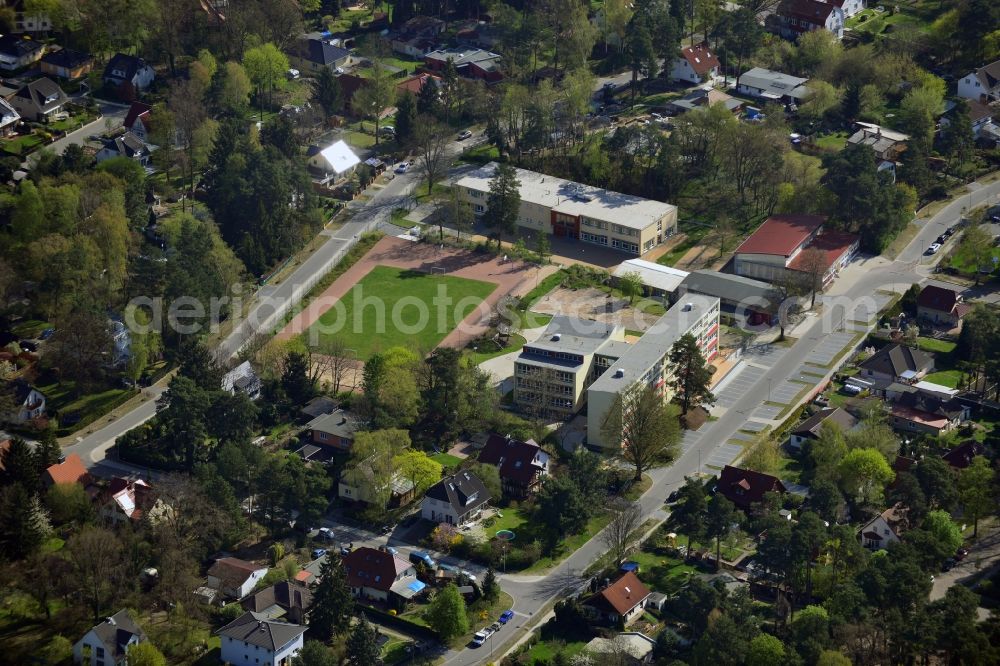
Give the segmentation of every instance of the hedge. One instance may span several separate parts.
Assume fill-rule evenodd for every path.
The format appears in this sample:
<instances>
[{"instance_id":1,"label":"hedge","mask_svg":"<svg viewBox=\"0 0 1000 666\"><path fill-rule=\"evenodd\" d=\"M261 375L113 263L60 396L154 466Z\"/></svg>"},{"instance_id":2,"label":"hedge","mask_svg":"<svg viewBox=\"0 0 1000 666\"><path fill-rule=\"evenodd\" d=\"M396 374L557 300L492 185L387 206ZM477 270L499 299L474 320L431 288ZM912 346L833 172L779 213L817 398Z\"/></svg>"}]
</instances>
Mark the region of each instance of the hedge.
<instances>
[{"instance_id":1,"label":"hedge","mask_svg":"<svg viewBox=\"0 0 1000 666\"><path fill-rule=\"evenodd\" d=\"M369 619L372 619L378 623L393 627L428 640L436 641L440 641L440 636L438 632L431 628L424 625L418 624L398 615L393 615L371 606L358 604L358 609L367 615Z\"/></svg>"}]
</instances>

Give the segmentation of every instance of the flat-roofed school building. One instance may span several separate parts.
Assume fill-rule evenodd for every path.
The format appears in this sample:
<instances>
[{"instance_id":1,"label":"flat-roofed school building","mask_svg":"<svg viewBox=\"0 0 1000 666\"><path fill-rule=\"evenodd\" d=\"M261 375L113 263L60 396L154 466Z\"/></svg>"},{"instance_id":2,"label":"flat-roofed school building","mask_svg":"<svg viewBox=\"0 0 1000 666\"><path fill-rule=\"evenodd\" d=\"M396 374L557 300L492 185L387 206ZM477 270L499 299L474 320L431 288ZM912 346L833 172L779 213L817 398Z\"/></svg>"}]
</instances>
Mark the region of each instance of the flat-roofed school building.
<instances>
[{"instance_id":1,"label":"flat-roofed school building","mask_svg":"<svg viewBox=\"0 0 1000 666\"><path fill-rule=\"evenodd\" d=\"M670 204L607 190L523 169L516 169L521 198L518 225L526 229L581 241L640 256L661 244L677 232L677 207ZM458 180L456 184L461 195L478 216L486 211L490 180L494 175L497 163L491 162Z\"/></svg>"}]
</instances>

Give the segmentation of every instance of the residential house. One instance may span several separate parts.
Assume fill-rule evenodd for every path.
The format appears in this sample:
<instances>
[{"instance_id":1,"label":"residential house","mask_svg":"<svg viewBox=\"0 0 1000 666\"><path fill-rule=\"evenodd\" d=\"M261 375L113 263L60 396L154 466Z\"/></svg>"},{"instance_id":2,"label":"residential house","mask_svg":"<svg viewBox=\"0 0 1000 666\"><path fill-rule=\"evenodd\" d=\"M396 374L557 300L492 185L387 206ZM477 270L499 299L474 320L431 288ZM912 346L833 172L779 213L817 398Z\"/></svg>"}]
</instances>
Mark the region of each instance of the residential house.
<instances>
[{"instance_id":1,"label":"residential house","mask_svg":"<svg viewBox=\"0 0 1000 666\"><path fill-rule=\"evenodd\" d=\"M656 641L640 632L622 632L609 639L598 637L593 639L583 648L583 652L598 661L594 663L612 663L618 666L639 666L652 663Z\"/></svg>"},{"instance_id":2,"label":"residential house","mask_svg":"<svg viewBox=\"0 0 1000 666\"><path fill-rule=\"evenodd\" d=\"M151 156L151 148L142 139L127 131L122 134L104 141L102 149L94 156L97 163L118 157L122 157L136 162L148 171L152 169Z\"/></svg>"},{"instance_id":3,"label":"residential house","mask_svg":"<svg viewBox=\"0 0 1000 666\"><path fill-rule=\"evenodd\" d=\"M149 142L151 139L152 125L151 127L152 107L149 105L135 100L131 104L123 122L123 126L126 130L145 142Z\"/></svg>"},{"instance_id":4,"label":"residential house","mask_svg":"<svg viewBox=\"0 0 1000 666\"><path fill-rule=\"evenodd\" d=\"M810 440L814 441L818 440L824 424L829 423L837 426L845 432L854 428L858 420L842 409L834 407L820 410L797 426L791 433L789 443L792 448L799 449L805 442Z\"/></svg>"},{"instance_id":5,"label":"residential house","mask_svg":"<svg viewBox=\"0 0 1000 666\"><path fill-rule=\"evenodd\" d=\"M668 102L665 109L669 115L681 115L689 111L699 108L711 107L720 104L724 105L729 111L736 113L740 111L743 105L743 101L715 88L710 84L692 91L681 98Z\"/></svg>"},{"instance_id":6,"label":"residential house","mask_svg":"<svg viewBox=\"0 0 1000 666\"><path fill-rule=\"evenodd\" d=\"M405 79L396 84L397 95L409 92L415 96L419 94L424 85L430 82L436 85L440 86L440 77L425 72L421 72Z\"/></svg>"},{"instance_id":7,"label":"residential house","mask_svg":"<svg viewBox=\"0 0 1000 666\"><path fill-rule=\"evenodd\" d=\"M820 251L824 266L822 284L824 289L856 255L859 249L859 236L845 232L824 230L826 216L803 214L780 214L771 216L736 249L733 261L733 272L738 275L771 282L778 280L791 273L807 270L805 249Z\"/></svg>"},{"instance_id":8,"label":"residential house","mask_svg":"<svg viewBox=\"0 0 1000 666\"><path fill-rule=\"evenodd\" d=\"M233 557L225 557L217 559L208 571L207 587L220 591L224 596L239 600L249 594L268 571L268 567L256 564Z\"/></svg>"},{"instance_id":9,"label":"residential house","mask_svg":"<svg viewBox=\"0 0 1000 666\"><path fill-rule=\"evenodd\" d=\"M11 31L16 34L46 32L52 29L52 23L48 14L44 12L37 6L29 8L27 0L7 0L1 4L11 8L14 12L14 22Z\"/></svg>"},{"instance_id":10,"label":"residential house","mask_svg":"<svg viewBox=\"0 0 1000 666\"><path fill-rule=\"evenodd\" d=\"M971 306L963 302L962 296L952 289L932 285L928 285L922 288L917 300L917 315L918 319L936 324L942 324L951 327L957 326L965 315L971 310Z\"/></svg>"},{"instance_id":11,"label":"residential house","mask_svg":"<svg viewBox=\"0 0 1000 666\"><path fill-rule=\"evenodd\" d=\"M843 10L845 19L852 17L861 11L866 8L866 0L828 0L834 5Z\"/></svg>"},{"instance_id":12,"label":"residential house","mask_svg":"<svg viewBox=\"0 0 1000 666\"><path fill-rule=\"evenodd\" d=\"M934 367L934 359L932 355L919 349L896 343L892 343L884 347L867 359L859 364L860 371L859 376L869 381L882 381L888 383L900 381L906 383L913 383L932 371Z\"/></svg>"},{"instance_id":13,"label":"residential house","mask_svg":"<svg viewBox=\"0 0 1000 666\"><path fill-rule=\"evenodd\" d=\"M700 269L691 272L681 283L670 300L675 303L684 299L689 294L699 294L719 298L721 311L731 315L738 321L751 325L769 325L775 316L772 301L775 295L773 287L768 283L741 276L704 269Z\"/></svg>"},{"instance_id":14,"label":"residential house","mask_svg":"<svg viewBox=\"0 0 1000 666\"><path fill-rule=\"evenodd\" d=\"M707 41L696 45L681 48L680 55L673 60L669 75L670 81L680 81L697 84L714 79L717 75L720 64L718 58L712 53Z\"/></svg>"},{"instance_id":15,"label":"residential house","mask_svg":"<svg viewBox=\"0 0 1000 666\"><path fill-rule=\"evenodd\" d=\"M655 389L668 401L672 396L670 385L675 370L667 358L673 344L683 335L692 335L702 356L710 364L718 354L720 302L717 298L690 293L686 298L674 304L634 343L605 344L594 357L596 379L587 388L587 446L614 449L621 446L621 442L605 439L601 431L603 422L612 409L622 408L617 396L647 387Z\"/></svg>"},{"instance_id":16,"label":"residential house","mask_svg":"<svg viewBox=\"0 0 1000 666\"><path fill-rule=\"evenodd\" d=\"M338 409L328 414L323 414L315 418L306 425L309 440L318 445L344 450L349 450L353 444L355 432L360 428L357 418L351 413L342 409Z\"/></svg>"},{"instance_id":17,"label":"residential house","mask_svg":"<svg viewBox=\"0 0 1000 666\"><path fill-rule=\"evenodd\" d=\"M328 396L319 395L313 398L300 410L300 415L310 420L320 416L332 413L336 410L337 404L335 400Z\"/></svg>"},{"instance_id":18,"label":"residential house","mask_svg":"<svg viewBox=\"0 0 1000 666\"><path fill-rule=\"evenodd\" d=\"M0 70L11 72L28 67L39 60L44 53L45 48L43 43L11 34L0 37Z\"/></svg>"},{"instance_id":19,"label":"residential house","mask_svg":"<svg viewBox=\"0 0 1000 666\"><path fill-rule=\"evenodd\" d=\"M459 76L465 78L482 80L488 83L494 83L504 79L500 66L501 55L478 48L470 48L452 47L433 51L424 55L425 66L433 72L440 73L446 69L449 61L453 64Z\"/></svg>"},{"instance_id":20,"label":"residential house","mask_svg":"<svg viewBox=\"0 0 1000 666\"><path fill-rule=\"evenodd\" d=\"M244 394L253 399L259 398L261 387L261 382L259 377L249 361L245 361L223 375L221 386L222 390L226 391L232 394L239 392Z\"/></svg>"},{"instance_id":21,"label":"residential house","mask_svg":"<svg viewBox=\"0 0 1000 666\"><path fill-rule=\"evenodd\" d=\"M13 106L5 99L0 96L0 137L5 137L9 136L15 132L20 121L21 117Z\"/></svg>"},{"instance_id":22,"label":"residential house","mask_svg":"<svg viewBox=\"0 0 1000 666\"><path fill-rule=\"evenodd\" d=\"M330 40L311 38L305 38L296 43L289 55L289 61L293 68L299 69L304 75L315 76L324 68L337 72L349 63L351 55L349 50L333 44Z\"/></svg>"},{"instance_id":23,"label":"residential house","mask_svg":"<svg viewBox=\"0 0 1000 666\"><path fill-rule=\"evenodd\" d=\"M345 141L339 140L322 149L318 146L310 146L307 152L309 169L318 176L318 182L323 185L331 185L341 182L352 174L361 160L351 149Z\"/></svg>"},{"instance_id":24,"label":"residential house","mask_svg":"<svg viewBox=\"0 0 1000 666\"><path fill-rule=\"evenodd\" d=\"M909 432L927 433L936 435L951 431L969 418L970 408L956 399L943 399L921 391L903 393L889 405L890 423L894 429Z\"/></svg>"},{"instance_id":25,"label":"residential house","mask_svg":"<svg viewBox=\"0 0 1000 666\"><path fill-rule=\"evenodd\" d=\"M650 593L649 589L638 579L634 572L627 572L612 583L588 598L583 603L584 612L599 621L614 625L620 623L625 626L629 625L641 616Z\"/></svg>"},{"instance_id":26,"label":"residential house","mask_svg":"<svg viewBox=\"0 0 1000 666\"><path fill-rule=\"evenodd\" d=\"M44 121L52 115L61 111L68 98L59 86L46 76L25 84L8 100L23 119L35 121Z\"/></svg>"},{"instance_id":27,"label":"residential house","mask_svg":"<svg viewBox=\"0 0 1000 666\"><path fill-rule=\"evenodd\" d=\"M968 468L972 463L973 458L977 456L983 456L985 452L983 445L975 440L969 440L954 447L940 457L954 469L961 470Z\"/></svg>"},{"instance_id":28,"label":"residential house","mask_svg":"<svg viewBox=\"0 0 1000 666\"><path fill-rule=\"evenodd\" d=\"M141 479L114 478L95 500L99 507L98 514L102 519L117 526L126 523L138 524L145 518L153 524L171 514L173 510L157 497L151 486Z\"/></svg>"},{"instance_id":29,"label":"residential house","mask_svg":"<svg viewBox=\"0 0 1000 666\"><path fill-rule=\"evenodd\" d=\"M21 378L8 385L6 389L12 395L12 408L3 414L3 420L16 425L24 425L35 419L45 415L46 405L46 396Z\"/></svg>"},{"instance_id":30,"label":"residential house","mask_svg":"<svg viewBox=\"0 0 1000 666\"><path fill-rule=\"evenodd\" d=\"M957 95L966 99L986 104L996 101L1000 101L1000 60L997 60L978 69L959 79L957 86Z\"/></svg>"},{"instance_id":31,"label":"residential house","mask_svg":"<svg viewBox=\"0 0 1000 666\"><path fill-rule=\"evenodd\" d=\"M774 15L768 17L767 25L771 29L787 39L794 39L804 33L819 29L825 29L833 34L839 40L843 38L844 33L845 13L842 8L833 3L817 0L781 0Z\"/></svg>"},{"instance_id":32,"label":"residential house","mask_svg":"<svg viewBox=\"0 0 1000 666\"><path fill-rule=\"evenodd\" d=\"M521 441L509 436L504 437L496 434L490 434L484 447L478 457L478 462L497 466L503 494L512 499L522 500L532 496L540 487L542 480L549 474L549 455L533 440Z\"/></svg>"},{"instance_id":33,"label":"residential house","mask_svg":"<svg viewBox=\"0 0 1000 666\"><path fill-rule=\"evenodd\" d=\"M142 58L117 52L109 61L104 70L102 78L105 85L114 89L122 99L134 100L140 92L148 88L155 79L155 73L152 67Z\"/></svg>"},{"instance_id":34,"label":"residential house","mask_svg":"<svg viewBox=\"0 0 1000 666\"><path fill-rule=\"evenodd\" d=\"M575 240L640 256L660 245L677 232L677 207L666 203L611 191L523 169L516 168L520 198L517 225L532 231ZM459 194L477 216L485 214L491 181L498 165L491 162L463 176L456 184Z\"/></svg>"},{"instance_id":35,"label":"residential house","mask_svg":"<svg viewBox=\"0 0 1000 666\"><path fill-rule=\"evenodd\" d=\"M127 652L130 647L148 641L145 633L132 618L127 611L123 609L91 628L73 647L73 663L94 666L124 666L127 661Z\"/></svg>"},{"instance_id":36,"label":"residential house","mask_svg":"<svg viewBox=\"0 0 1000 666\"><path fill-rule=\"evenodd\" d=\"M804 101L812 91L805 85L809 79L793 76L759 67L755 67L740 75L737 79L737 93L769 101L787 104L792 103L798 104Z\"/></svg>"},{"instance_id":37,"label":"residential house","mask_svg":"<svg viewBox=\"0 0 1000 666\"><path fill-rule=\"evenodd\" d=\"M42 483L47 488L60 483L78 483L86 487L91 484L92 479L79 455L71 452L63 461L50 466L45 471L42 476Z\"/></svg>"},{"instance_id":38,"label":"residential house","mask_svg":"<svg viewBox=\"0 0 1000 666\"><path fill-rule=\"evenodd\" d=\"M910 139L909 135L871 123L863 122L856 122L856 131L847 140L848 144L855 145L865 145L872 148L879 162L877 167L879 171L891 171L894 177L897 164L906 148L906 143Z\"/></svg>"},{"instance_id":39,"label":"residential house","mask_svg":"<svg viewBox=\"0 0 1000 666\"><path fill-rule=\"evenodd\" d=\"M228 666L291 666L292 659L298 654L303 645L303 635L309 627L270 619L263 615L249 611L215 632L220 636L221 646L220 661Z\"/></svg>"},{"instance_id":40,"label":"residential house","mask_svg":"<svg viewBox=\"0 0 1000 666\"><path fill-rule=\"evenodd\" d=\"M878 550L887 548L891 543L899 542L902 535L908 526L907 510L900 502L892 507L887 509L872 519L859 529L859 537L862 545L871 550Z\"/></svg>"},{"instance_id":41,"label":"residential house","mask_svg":"<svg viewBox=\"0 0 1000 666\"><path fill-rule=\"evenodd\" d=\"M641 259L630 259L621 263L614 271L613 277L619 280L630 274L638 275L645 290L645 295L652 297L666 297L675 292L689 273L654 262Z\"/></svg>"},{"instance_id":42,"label":"residential house","mask_svg":"<svg viewBox=\"0 0 1000 666\"><path fill-rule=\"evenodd\" d=\"M398 31L394 31L390 36L390 44L393 51L414 58L421 58L436 47L437 40L446 27L446 21L433 17L421 15L407 20Z\"/></svg>"},{"instance_id":43,"label":"residential house","mask_svg":"<svg viewBox=\"0 0 1000 666\"><path fill-rule=\"evenodd\" d=\"M482 509L492 498L480 479L468 471L463 471L444 478L427 491L421 503L421 516L432 522L449 524L459 526L478 520L482 513Z\"/></svg>"},{"instance_id":44,"label":"residential house","mask_svg":"<svg viewBox=\"0 0 1000 666\"><path fill-rule=\"evenodd\" d=\"M312 602L312 591L305 583L294 581L282 581L263 589L244 598L241 602L243 609L271 619L281 618L293 623L307 625L308 610Z\"/></svg>"},{"instance_id":45,"label":"residential house","mask_svg":"<svg viewBox=\"0 0 1000 666\"><path fill-rule=\"evenodd\" d=\"M40 67L43 74L70 80L75 80L87 75L93 69L94 59L90 54L65 48L47 53L42 59Z\"/></svg>"},{"instance_id":46,"label":"residential house","mask_svg":"<svg viewBox=\"0 0 1000 666\"><path fill-rule=\"evenodd\" d=\"M402 506L410 502L414 494L415 487L413 482L397 472L393 474L386 487L377 487L374 473L371 466L362 461L352 468L344 471L338 482L338 496L343 500L368 504L383 503L383 508L394 508Z\"/></svg>"},{"instance_id":47,"label":"residential house","mask_svg":"<svg viewBox=\"0 0 1000 666\"><path fill-rule=\"evenodd\" d=\"M385 602L400 608L403 601L411 599L425 589L425 584L417 579L416 570L413 564L387 552L368 547L360 547L343 556L343 565L348 585L357 599Z\"/></svg>"},{"instance_id":48,"label":"residential house","mask_svg":"<svg viewBox=\"0 0 1000 666\"><path fill-rule=\"evenodd\" d=\"M994 107L972 100L968 102L970 120L972 127L973 136L980 139L984 130L987 126L993 125ZM948 119L947 117L941 120L941 125L947 125Z\"/></svg>"},{"instance_id":49,"label":"residential house","mask_svg":"<svg viewBox=\"0 0 1000 666\"><path fill-rule=\"evenodd\" d=\"M729 500L739 509L746 510L756 503L763 501L765 494L773 492L784 493L788 490L783 482L775 476L751 470L734 467L726 465L720 473L716 486L717 491Z\"/></svg>"}]
</instances>

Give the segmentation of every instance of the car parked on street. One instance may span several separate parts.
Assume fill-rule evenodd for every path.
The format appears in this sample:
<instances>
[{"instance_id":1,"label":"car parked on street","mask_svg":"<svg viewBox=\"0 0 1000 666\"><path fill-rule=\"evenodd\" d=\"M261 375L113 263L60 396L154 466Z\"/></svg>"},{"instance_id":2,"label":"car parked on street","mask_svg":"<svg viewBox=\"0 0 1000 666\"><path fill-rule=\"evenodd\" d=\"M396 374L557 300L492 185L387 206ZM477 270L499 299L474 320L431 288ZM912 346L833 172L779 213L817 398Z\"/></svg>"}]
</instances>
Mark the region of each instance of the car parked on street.
<instances>
[{"instance_id":1,"label":"car parked on street","mask_svg":"<svg viewBox=\"0 0 1000 666\"><path fill-rule=\"evenodd\" d=\"M458 141L462 141L472 137L472 133L471 130L464 130L458 134Z\"/></svg>"},{"instance_id":2,"label":"car parked on street","mask_svg":"<svg viewBox=\"0 0 1000 666\"><path fill-rule=\"evenodd\" d=\"M511 610L505 610L500 616L498 620L500 624L505 624L512 620L514 616L514 612Z\"/></svg>"},{"instance_id":3,"label":"car parked on street","mask_svg":"<svg viewBox=\"0 0 1000 666\"><path fill-rule=\"evenodd\" d=\"M936 254L941 247L941 243L934 243L929 246L925 252L927 256Z\"/></svg>"},{"instance_id":4,"label":"car parked on street","mask_svg":"<svg viewBox=\"0 0 1000 666\"><path fill-rule=\"evenodd\" d=\"M408 162L403 161L398 164L394 170L396 174L406 174L410 166Z\"/></svg>"},{"instance_id":5,"label":"car parked on street","mask_svg":"<svg viewBox=\"0 0 1000 666\"><path fill-rule=\"evenodd\" d=\"M488 627L487 627L475 633L472 640L472 644L477 647L482 646L489 638L494 632Z\"/></svg>"},{"instance_id":6,"label":"car parked on street","mask_svg":"<svg viewBox=\"0 0 1000 666\"><path fill-rule=\"evenodd\" d=\"M322 548L313 549L311 554L313 559L319 559L327 554L327 550Z\"/></svg>"},{"instance_id":7,"label":"car parked on street","mask_svg":"<svg viewBox=\"0 0 1000 666\"><path fill-rule=\"evenodd\" d=\"M323 527L318 530L317 539L328 541L332 541L336 538L332 529L325 527Z\"/></svg>"}]
</instances>

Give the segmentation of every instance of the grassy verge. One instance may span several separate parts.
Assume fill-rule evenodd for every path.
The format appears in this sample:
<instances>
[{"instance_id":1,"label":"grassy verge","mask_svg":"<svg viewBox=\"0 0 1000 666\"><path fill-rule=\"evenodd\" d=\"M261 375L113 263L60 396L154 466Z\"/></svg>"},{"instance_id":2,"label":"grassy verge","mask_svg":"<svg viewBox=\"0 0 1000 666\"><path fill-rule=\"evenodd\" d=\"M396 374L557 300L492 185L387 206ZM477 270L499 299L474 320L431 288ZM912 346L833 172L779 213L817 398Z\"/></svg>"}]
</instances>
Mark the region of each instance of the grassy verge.
<instances>
[{"instance_id":1,"label":"grassy verge","mask_svg":"<svg viewBox=\"0 0 1000 666\"><path fill-rule=\"evenodd\" d=\"M502 349L492 349L481 351L470 351L468 356L473 364L478 365L495 357L514 352L520 351L526 342L526 339L521 334L515 334L510 337L508 346Z\"/></svg>"},{"instance_id":2,"label":"grassy verge","mask_svg":"<svg viewBox=\"0 0 1000 666\"><path fill-rule=\"evenodd\" d=\"M918 347L923 350L934 353L949 354L953 352L957 346L957 342L932 338L920 337L918 340Z\"/></svg>"},{"instance_id":3,"label":"grassy verge","mask_svg":"<svg viewBox=\"0 0 1000 666\"><path fill-rule=\"evenodd\" d=\"M436 461L444 467L457 467L462 461L462 459L447 453L440 453L430 456L430 459Z\"/></svg>"}]
</instances>

